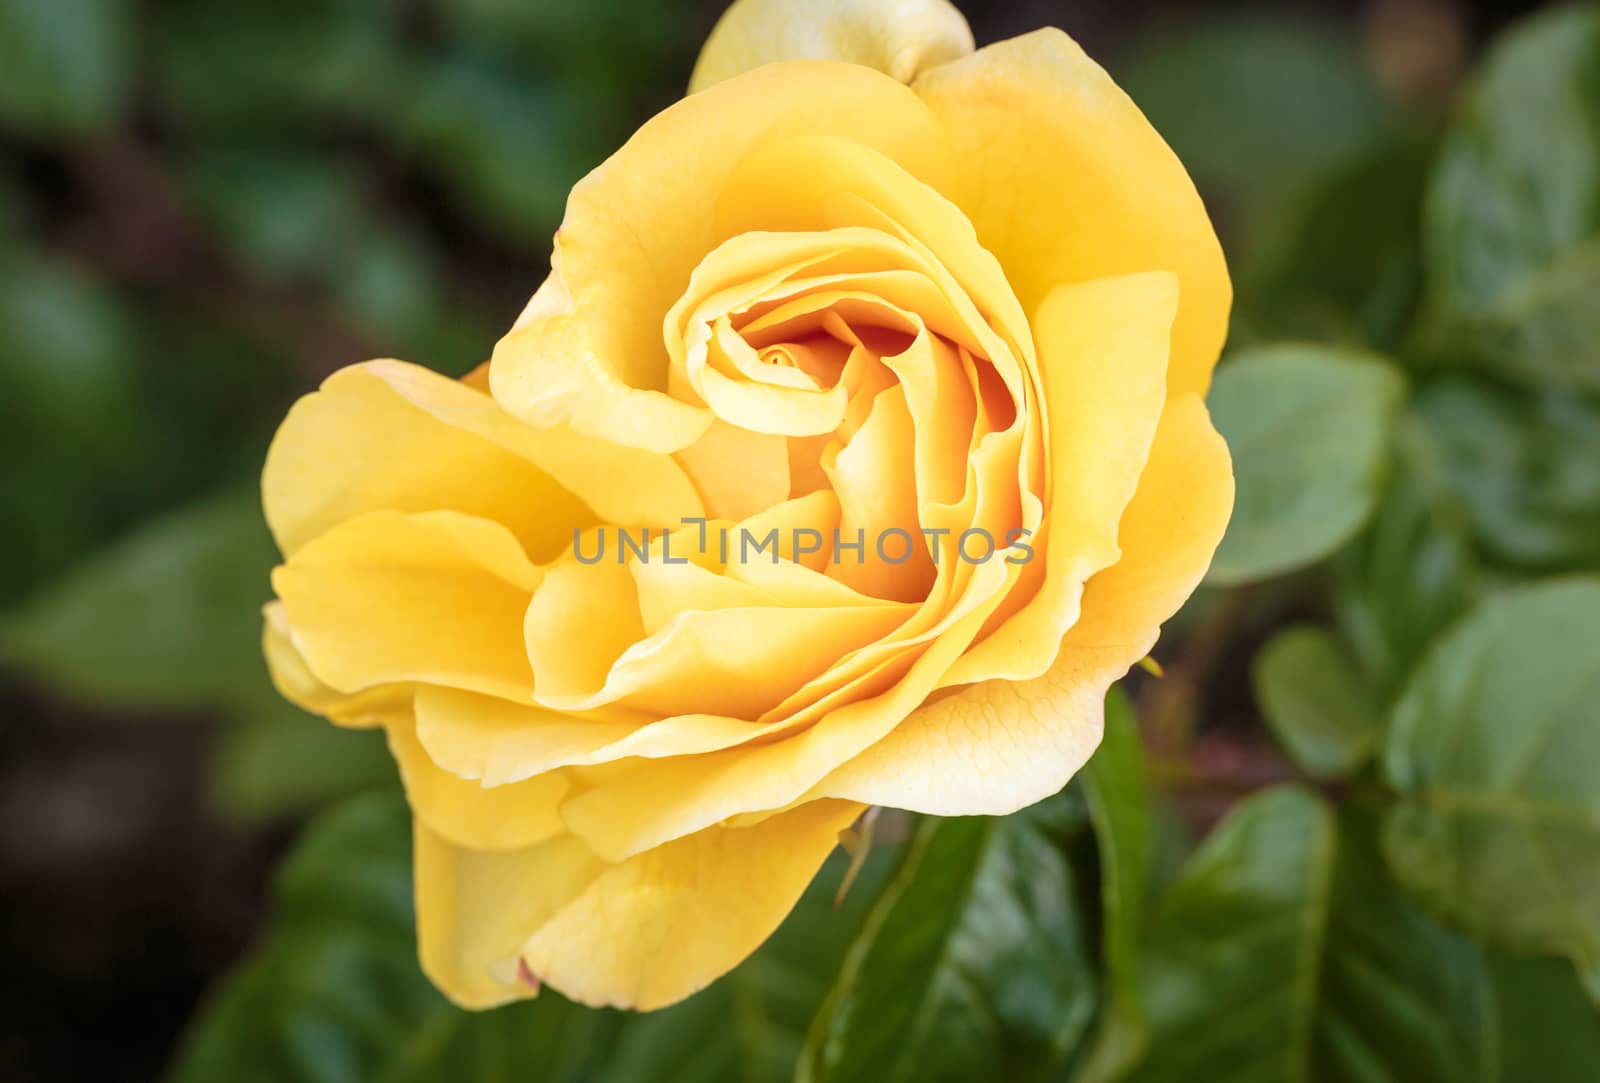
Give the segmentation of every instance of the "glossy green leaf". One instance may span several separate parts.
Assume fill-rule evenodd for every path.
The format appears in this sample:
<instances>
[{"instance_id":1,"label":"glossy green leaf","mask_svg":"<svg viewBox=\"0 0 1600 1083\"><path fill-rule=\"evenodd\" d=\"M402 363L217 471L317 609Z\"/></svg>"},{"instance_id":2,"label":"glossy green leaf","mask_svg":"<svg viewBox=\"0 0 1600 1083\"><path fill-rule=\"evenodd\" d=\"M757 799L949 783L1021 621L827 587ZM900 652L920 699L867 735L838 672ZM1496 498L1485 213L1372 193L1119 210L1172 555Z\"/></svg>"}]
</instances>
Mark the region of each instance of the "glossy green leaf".
<instances>
[{"instance_id":1,"label":"glossy green leaf","mask_svg":"<svg viewBox=\"0 0 1600 1083\"><path fill-rule=\"evenodd\" d=\"M1297 625L1279 633L1257 653L1253 668L1254 691L1266 720L1290 757L1312 778L1329 779L1346 777L1362 766L1372 755L1380 738L1382 711L1336 637L1325 628Z\"/></svg>"},{"instance_id":2,"label":"glossy green leaf","mask_svg":"<svg viewBox=\"0 0 1600 1083\"><path fill-rule=\"evenodd\" d=\"M1600 9L1577 4L1527 22L1507 36L1493 51L1454 121L1437 165L1430 191L1425 234L1426 257L1443 349L1461 353L1499 373L1534 384L1600 390L1600 366L1594 365L1594 343L1600 332L1600 109Z\"/></svg>"},{"instance_id":3,"label":"glossy green leaf","mask_svg":"<svg viewBox=\"0 0 1600 1083\"><path fill-rule=\"evenodd\" d=\"M0 6L0 125L42 134L77 133L105 127L116 119L126 100L134 53L135 5L129 0L9 0Z\"/></svg>"},{"instance_id":4,"label":"glossy green leaf","mask_svg":"<svg viewBox=\"0 0 1600 1083\"><path fill-rule=\"evenodd\" d=\"M1600 473L1592 465L1600 459L1600 399L1574 393L1554 391L1520 394L1464 379L1453 379L1430 386L1417 399L1416 410L1438 449L1444 471L1467 510L1474 533L1486 555L1503 564L1543 571L1600 569Z\"/></svg>"},{"instance_id":5,"label":"glossy green leaf","mask_svg":"<svg viewBox=\"0 0 1600 1083\"><path fill-rule=\"evenodd\" d=\"M1287 573L1329 555L1359 530L1373 512L1383 482L1393 421L1406 387L1397 370L1382 359L1350 351L1294 344L1251 350L1222 365L1208 399L1214 422L1229 444L1238 486L1234 513L1207 580L1215 585L1230 585Z\"/></svg>"},{"instance_id":6,"label":"glossy green leaf","mask_svg":"<svg viewBox=\"0 0 1600 1083\"><path fill-rule=\"evenodd\" d=\"M1373 523L1334 561L1334 620L1365 676L1386 702L1397 692L1414 664L1440 631L1462 614L1478 594L1482 579L1469 513L1447 469L1442 450L1425 424L1409 412L1397 428L1393 468Z\"/></svg>"},{"instance_id":7,"label":"glossy green leaf","mask_svg":"<svg viewBox=\"0 0 1600 1083\"><path fill-rule=\"evenodd\" d=\"M1097 845L1100 874L1102 958L1106 985L1102 1011L1088 1053L1071 1077L1074 1083L1098 1083L1119 1078L1142 1054L1146 1041L1146 1027L1139 995L1139 952L1152 862L1155 826L1138 725L1126 696L1115 688L1106 700L1105 732L1100 746L1081 773L1083 791Z\"/></svg>"},{"instance_id":8,"label":"glossy green leaf","mask_svg":"<svg viewBox=\"0 0 1600 1083\"><path fill-rule=\"evenodd\" d=\"M1573 578L1507 591L1483 605L1445 637L1415 673L1394 711L1385 752L1385 773L1403 798L1389 815L1383 840L1395 875L1439 912L1520 952L1564 954L1573 960L1595 998L1600 1001L1600 580Z\"/></svg>"},{"instance_id":9,"label":"glossy green leaf","mask_svg":"<svg viewBox=\"0 0 1600 1083\"><path fill-rule=\"evenodd\" d=\"M1484 962L1474 946L1433 923L1391 885L1359 819L1337 826L1330 810L1308 791L1286 787L1260 793L1240 804L1205 842L1155 910L1147 938L1144 966L1146 1006L1153 1026L1149 1057L1130 1078L1137 1083L1451 1083L1496 1082L1494 1002Z\"/></svg>"},{"instance_id":10,"label":"glossy green leaf","mask_svg":"<svg viewBox=\"0 0 1600 1083\"><path fill-rule=\"evenodd\" d=\"M825 1083L1046 1078L1059 1071L1093 1024L1102 995L1097 970L1093 833L1081 794L1075 788L1009 817L926 818L920 823L903 862L874 907L812 1029L797 1078Z\"/></svg>"},{"instance_id":11,"label":"glossy green leaf","mask_svg":"<svg viewBox=\"0 0 1600 1083\"><path fill-rule=\"evenodd\" d=\"M258 497L252 490L218 497L153 522L110 548L0 625L0 660L75 699L136 710L178 709L232 703L240 687L260 686L263 668L259 647L261 607L270 594L266 576L277 556L261 516Z\"/></svg>"}]
</instances>

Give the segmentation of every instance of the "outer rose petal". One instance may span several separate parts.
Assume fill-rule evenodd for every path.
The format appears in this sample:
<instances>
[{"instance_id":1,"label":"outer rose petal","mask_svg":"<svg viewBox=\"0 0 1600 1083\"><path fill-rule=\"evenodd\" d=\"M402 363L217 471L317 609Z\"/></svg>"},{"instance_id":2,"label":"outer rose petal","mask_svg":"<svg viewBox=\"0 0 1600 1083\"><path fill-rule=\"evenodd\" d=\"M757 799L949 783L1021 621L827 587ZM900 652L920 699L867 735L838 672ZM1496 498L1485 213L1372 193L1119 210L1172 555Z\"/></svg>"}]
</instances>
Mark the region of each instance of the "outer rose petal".
<instances>
[{"instance_id":1,"label":"outer rose petal","mask_svg":"<svg viewBox=\"0 0 1600 1083\"><path fill-rule=\"evenodd\" d=\"M690 83L690 94L764 64L793 59L828 59L868 66L908 84L922 70L971 53L975 44L963 15L945 0L737 0L722 17L704 45Z\"/></svg>"},{"instance_id":2,"label":"outer rose petal","mask_svg":"<svg viewBox=\"0 0 1600 1083\"><path fill-rule=\"evenodd\" d=\"M836 843L839 835L865 808L850 802L819 800L782 812L743 828L711 827L612 865L601 863L576 839L565 835L523 850L481 853L452 846L418 823L416 835L416 876L420 947L425 971L451 998L467 1007L483 1007L532 995L535 990L517 980L519 955L532 975L580 1003L650 1010L671 1004L695 992L742 961L778 927Z\"/></svg>"},{"instance_id":3,"label":"outer rose petal","mask_svg":"<svg viewBox=\"0 0 1600 1083\"><path fill-rule=\"evenodd\" d=\"M353 693L376 686L412 682L438 683L526 701L532 696L532 673L522 641L522 623L540 574L503 525L453 512L420 513L373 512L342 524L300 550L273 572L272 585L283 604L296 646L313 676L340 692Z\"/></svg>"},{"instance_id":4,"label":"outer rose petal","mask_svg":"<svg viewBox=\"0 0 1600 1083\"><path fill-rule=\"evenodd\" d=\"M968 57L925 72L912 87L944 123L967 174L957 200L973 221L983 245L998 257L1024 306L1031 312L1057 284L1150 270L1169 270L1179 277L1181 305L1174 328L1169 392L1204 392L1226 333L1231 288L1221 248L1198 194L1180 162L1125 93L1064 32L1046 29L987 47Z\"/></svg>"},{"instance_id":5,"label":"outer rose petal","mask_svg":"<svg viewBox=\"0 0 1600 1083\"><path fill-rule=\"evenodd\" d=\"M572 530L598 521L675 525L681 516L701 514L701 503L682 468L669 457L606 444L561 427L534 429L510 417L481 389L402 361L376 361L344 368L296 404L274 438L262 479L266 515L281 549L289 555L336 524L372 510L418 511L455 510L501 523L512 530L536 559L549 559L571 543Z\"/></svg>"},{"instance_id":6,"label":"outer rose petal","mask_svg":"<svg viewBox=\"0 0 1600 1083\"><path fill-rule=\"evenodd\" d=\"M840 797L938 815L1007 814L1054 794L1091 755L1101 737L1106 689L1155 644L1161 623L1171 616L1199 583L1222 536L1232 509L1234 487L1229 454L1197 395L1172 399L1163 415L1139 489L1121 520L1121 560L1088 582L1079 621L1066 635L1057 661L1046 676L1025 683L996 680L976 684L924 706L873 747L832 773L809 795Z\"/></svg>"},{"instance_id":7,"label":"outer rose petal","mask_svg":"<svg viewBox=\"0 0 1600 1083\"><path fill-rule=\"evenodd\" d=\"M571 835L559 835L528 847L514 850L480 851L458 846L435 834L420 816L414 820L414 877L419 955L423 972L453 1001L466 1008L488 1008L534 995L536 990L518 981L517 956L528 937L584 891L607 867Z\"/></svg>"},{"instance_id":8,"label":"outer rose petal","mask_svg":"<svg viewBox=\"0 0 1600 1083\"><path fill-rule=\"evenodd\" d=\"M399 719L386 725L390 749L398 764L410 806L429 829L456 844L485 850L514 849L530 846L564 833L557 806L569 787L563 772L550 772L524 782L488 789L444 770L433 761L417 740L415 723Z\"/></svg>"},{"instance_id":9,"label":"outer rose petal","mask_svg":"<svg viewBox=\"0 0 1600 1083\"><path fill-rule=\"evenodd\" d=\"M926 107L909 89L866 67L822 61L794 61L763 66L679 102L647 122L618 152L574 186L556 242L551 275L494 353L489 376L494 396L508 411L537 426L569 422L575 430L627 447L674 453L700 440L713 421L710 411L665 395L668 364L662 321L687 286L692 269L716 246L714 201L738 163L756 146L788 135L827 134L872 146L936 189L948 184L953 171L944 134Z\"/></svg>"},{"instance_id":10,"label":"outer rose petal","mask_svg":"<svg viewBox=\"0 0 1600 1083\"><path fill-rule=\"evenodd\" d=\"M341 726L360 729L374 728L393 719L409 719L412 714L413 688L408 684L380 685L355 693L345 693L332 688L313 674L293 640L285 608L280 600L264 606L263 650L272 682L281 695L297 706Z\"/></svg>"}]
</instances>

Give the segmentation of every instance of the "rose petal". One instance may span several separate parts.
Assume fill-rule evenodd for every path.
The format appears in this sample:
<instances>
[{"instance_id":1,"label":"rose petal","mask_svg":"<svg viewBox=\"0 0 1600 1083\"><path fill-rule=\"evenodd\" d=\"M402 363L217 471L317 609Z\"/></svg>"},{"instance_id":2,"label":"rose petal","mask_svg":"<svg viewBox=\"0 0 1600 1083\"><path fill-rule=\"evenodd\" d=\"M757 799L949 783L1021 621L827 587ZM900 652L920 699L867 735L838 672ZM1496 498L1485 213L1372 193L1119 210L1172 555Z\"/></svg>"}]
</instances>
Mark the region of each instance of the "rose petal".
<instances>
[{"instance_id":1,"label":"rose petal","mask_svg":"<svg viewBox=\"0 0 1600 1083\"><path fill-rule=\"evenodd\" d=\"M973 685L924 706L873 747L841 767L808 795L842 797L938 815L1007 814L1057 792L1095 749L1101 735L1104 694L1155 643L1161 623L1174 614L1201 579L1223 534L1233 502L1233 481L1228 451L1197 396L1187 394L1167 403L1138 491L1121 519L1121 560L1088 582L1080 620L1069 630L1051 672L1033 681L994 680Z\"/></svg>"},{"instance_id":2,"label":"rose petal","mask_svg":"<svg viewBox=\"0 0 1600 1083\"><path fill-rule=\"evenodd\" d=\"M966 174L956 200L970 217L985 248L997 255L1026 310L1032 310L1059 284L1151 270L1169 270L1180 278L1180 309L1174 328L1169 393L1204 392L1226 332L1231 289L1220 245L1200 199L1180 162L1124 92L1062 31L1046 29L986 47L971 56L923 73L913 88L947 126Z\"/></svg>"},{"instance_id":3,"label":"rose petal","mask_svg":"<svg viewBox=\"0 0 1600 1083\"><path fill-rule=\"evenodd\" d=\"M1118 520L1139 486L1165 400L1169 333L1178 304L1176 279L1167 272L1152 273L1060 287L1048 296L1033 321L1045 398L1052 489L1042 536L1033 539L1038 588L1025 604L953 666L946 682L952 685L990 678L1029 679L1042 675L1054 661L1063 635L1076 619L1084 581L1118 560Z\"/></svg>"},{"instance_id":4,"label":"rose petal","mask_svg":"<svg viewBox=\"0 0 1600 1083\"><path fill-rule=\"evenodd\" d=\"M389 746L398 764L410 806L429 829L452 843L484 850L519 849L542 842L565 831L556 808L570 786L562 772L550 772L516 784L487 788L445 770L432 760L417 738L415 722L395 719L386 726Z\"/></svg>"},{"instance_id":5,"label":"rose petal","mask_svg":"<svg viewBox=\"0 0 1600 1083\"><path fill-rule=\"evenodd\" d=\"M536 931L521 952L532 972L571 999L585 1004L651 1010L666 1006L694 993L741 962L777 929L838 841L838 837L865 809L850 802L812 802L741 828L712 827L607 868L577 898Z\"/></svg>"},{"instance_id":6,"label":"rose petal","mask_svg":"<svg viewBox=\"0 0 1600 1083\"><path fill-rule=\"evenodd\" d=\"M587 889L607 868L574 836L563 834L522 849L487 851L461 847L435 834L420 817L414 819L414 873L419 957L423 971L446 996L463 1008L491 1008L535 993L518 978L518 953L530 935Z\"/></svg>"},{"instance_id":7,"label":"rose petal","mask_svg":"<svg viewBox=\"0 0 1600 1083\"><path fill-rule=\"evenodd\" d=\"M312 672L294 642L284 604L275 600L263 608L263 651L274 686L286 699L305 710L321 716L338 725L359 729L375 728L392 719L409 719L412 713L413 686L409 684L380 685L355 693L340 692L317 678Z\"/></svg>"},{"instance_id":8,"label":"rose petal","mask_svg":"<svg viewBox=\"0 0 1600 1083\"><path fill-rule=\"evenodd\" d=\"M502 523L518 536L536 560L550 559L571 543L572 531L602 520L643 524L676 523L681 516L701 514L702 505L684 470L669 457L611 445L560 426L535 430L507 415L485 392L411 364L376 360L342 370L296 404L274 438L262 479L266 515L282 550L289 555L337 523L372 510L419 511L452 510Z\"/></svg>"},{"instance_id":9,"label":"rose petal","mask_svg":"<svg viewBox=\"0 0 1600 1083\"><path fill-rule=\"evenodd\" d=\"M822 61L796 61L763 66L678 102L645 124L620 150L573 188L556 242L551 277L494 353L489 376L495 397L515 415L537 425L569 422L575 430L625 446L675 452L699 440L712 420L707 410L665 396L668 368L661 321L688 284L690 272L715 245L713 201L737 163L757 144L790 134L829 133L874 147L928 183L938 186L950 173L944 134L910 89L866 67Z\"/></svg>"},{"instance_id":10,"label":"rose petal","mask_svg":"<svg viewBox=\"0 0 1600 1083\"><path fill-rule=\"evenodd\" d=\"M960 12L945 0L738 0L725 12L704 45L689 85L691 94L736 75L775 61L805 59L835 60L872 67L902 82L910 82L919 71L972 52L972 34Z\"/></svg>"},{"instance_id":11,"label":"rose petal","mask_svg":"<svg viewBox=\"0 0 1600 1083\"><path fill-rule=\"evenodd\" d=\"M273 589L281 600L293 640L312 675L336 690L349 693L400 682L432 682L525 700L533 693L532 674L521 640L524 615L540 576L509 531L499 524L453 512L419 513L373 512L341 524L300 549L272 574Z\"/></svg>"}]
</instances>

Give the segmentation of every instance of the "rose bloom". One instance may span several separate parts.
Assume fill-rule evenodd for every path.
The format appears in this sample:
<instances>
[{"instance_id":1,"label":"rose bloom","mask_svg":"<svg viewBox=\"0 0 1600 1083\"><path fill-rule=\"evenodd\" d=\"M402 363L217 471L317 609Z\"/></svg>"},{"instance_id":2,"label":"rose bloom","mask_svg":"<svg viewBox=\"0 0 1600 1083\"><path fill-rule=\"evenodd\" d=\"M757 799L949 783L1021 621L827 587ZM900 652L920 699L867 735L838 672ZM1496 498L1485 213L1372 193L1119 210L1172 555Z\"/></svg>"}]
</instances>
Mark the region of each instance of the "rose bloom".
<instances>
[{"instance_id":1,"label":"rose bloom","mask_svg":"<svg viewBox=\"0 0 1600 1083\"><path fill-rule=\"evenodd\" d=\"M1145 654L1206 570L1232 507L1231 461L1201 402L1225 332L1231 290L1219 244L1191 180L1136 107L1067 36L1051 28L975 51L963 18L943 0L739 0L709 38L687 97L654 118L572 190L547 278L485 366L459 382L392 359L340 370L289 412L264 467L265 512L284 556L266 612L265 650L282 693L341 726L385 728L415 814L415 885L422 967L453 1001L481 1008L536 994L542 982L585 1004L654 1009L685 998L743 960L778 926L843 832L872 804L941 815L1007 814L1060 790L1098 745L1106 689ZM777 527L781 555L739 553L739 530L764 538ZM966 559L956 541L973 530L996 540L992 559Z\"/></svg>"}]
</instances>

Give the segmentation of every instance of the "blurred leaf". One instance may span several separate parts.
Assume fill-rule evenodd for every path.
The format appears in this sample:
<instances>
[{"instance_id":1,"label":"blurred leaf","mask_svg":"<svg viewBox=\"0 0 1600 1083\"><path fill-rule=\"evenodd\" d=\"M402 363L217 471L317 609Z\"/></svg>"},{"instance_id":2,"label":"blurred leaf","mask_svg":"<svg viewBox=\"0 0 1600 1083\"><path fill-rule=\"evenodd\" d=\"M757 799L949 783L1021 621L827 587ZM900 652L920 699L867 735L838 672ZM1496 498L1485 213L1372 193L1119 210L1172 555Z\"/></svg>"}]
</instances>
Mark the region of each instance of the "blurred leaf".
<instances>
[{"instance_id":1,"label":"blurred leaf","mask_svg":"<svg viewBox=\"0 0 1600 1083\"><path fill-rule=\"evenodd\" d=\"M1117 688L1106 699L1105 731L1101 744L1081 773L1083 790L1096 840L1100 873L1102 955L1108 989L1087 1055L1071 1077L1075 1083L1097 1083L1117 1079L1143 1054L1147 1037L1139 993L1138 957L1150 876L1155 827L1138 726L1127 697Z\"/></svg>"},{"instance_id":2,"label":"blurred leaf","mask_svg":"<svg viewBox=\"0 0 1600 1083\"><path fill-rule=\"evenodd\" d=\"M272 925L257 952L217 991L194 1023L169 1076L170 1083L311 1083L415 1083L502 1078L537 1068L543 1080L577 1081L590 1036L608 1025L607 1018L550 995L492 1012L468 1013L449 1005L427 982L417 965L411 902L411 819L403 798L388 794L355 799L313 823L279 872Z\"/></svg>"},{"instance_id":3,"label":"blurred leaf","mask_svg":"<svg viewBox=\"0 0 1600 1083\"><path fill-rule=\"evenodd\" d=\"M1487 554L1498 562L1538 570L1579 570L1600 568L1600 472L1593 467L1600 458L1600 400L1558 390L1528 395L1498 390L1468 380L1454 379L1425 388L1414 407L1439 450L1445 473L1465 504L1476 536Z\"/></svg>"},{"instance_id":4,"label":"blurred leaf","mask_svg":"<svg viewBox=\"0 0 1600 1083\"><path fill-rule=\"evenodd\" d=\"M6 529L0 539L0 608L17 602L79 558L117 518L107 494L127 472L140 432L141 404L129 359L139 343L128 313L116 295L95 278L68 265L15 248L0 258L0 326L5 336L5 395L0 397L0 502L6 507Z\"/></svg>"},{"instance_id":5,"label":"blurred leaf","mask_svg":"<svg viewBox=\"0 0 1600 1083\"><path fill-rule=\"evenodd\" d=\"M177 709L228 703L240 688L261 682L260 609L269 594L267 572L277 559L253 490L227 494L154 521L103 552L76 573L52 587L0 626L0 659L75 699L135 710Z\"/></svg>"},{"instance_id":6,"label":"blurred leaf","mask_svg":"<svg viewBox=\"0 0 1600 1083\"><path fill-rule=\"evenodd\" d=\"M1594 344L1600 336L1600 109L1600 9L1576 5L1529 20L1497 44L1454 121L1435 170L1426 210L1425 255L1444 347L1459 350L1505 375L1539 385L1600 389L1600 366L1594 365Z\"/></svg>"},{"instance_id":7,"label":"blurred leaf","mask_svg":"<svg viewBox=\"0 0 1600 1083\"><path fill-rule=\"evenodd\" d=\"M721 9L701 13L675 0L609 0L604 4L577 4L548 0L440 0L439 18L454 39L517 66L542 71L559 70L564 78L590 94L636 93L640 85L676 69L681 90L697 49ZM621 110L626 104L612 97L610 112Z\"/></svg>"},{"instance_id":8,"label":"blurred leaf","mask_svg":"<svg viewBox=\"0 0 1600 1083\"><path fill-rule=\"evenodd\" d=\"M1412 315L1420 285L1420 231L1423 184L1433 157L1433 141L1408 134L1389 134L1295 191L1271 229L1263 230L1246 260L1237 262L1238 296L1230 337L1235 344L1297 338L1397 349Z\"/></svg>"},{"instance_id":9,"label":"blurred leaf","mask_svg":"<svg viewBox=\"0 0 1600 1083\"><path fill-rule=\"evenodd\" d=\"M1600 581L1574 578L1508 591L1490 600L1444 638L1418 669L1395 709L1385 752L1386 777L1404 798L1389 814L1384 842L1394 874L1440 913L1520 952L1567 954L1600 1002Z\"/></svg>"},{"instance_id":10,"label":"blurred leaf","mask_svg":"<svg viewBox=\"0 0 1600 1083\"><path fill-rule=\"evenodd\" d=\"M314 278L331 273L333 262L349 248L365 228L367 201L358 178L345 164L323 153L255 144L208 148L193 155L182 167L186 191L205 219L246 267L268 278Z\"/></svg>"},{"instance_id":11,"label":"blurred leaf","mask_svg":"<svg viewBox=\"0 0 1600 1083\"><path fill-rule=\"evenodd\" d=\"M462 197L466 209L479 215L486 225L510 232L509 240L545 254L572 185L610 150L597 135L597 120L588 113L594 104L550 86L512 78L476 58L464 55L431 60L412 74L417 90L408 107L390 119L390 128L402 148L419 159Z\"/></svg>"},{"instance_id":12,"label":"blurred leaf","mask_svg":"<svg viewBox=\"0 0 1600 1083\"><path fill-rule=\"evenodd\" d=\"M283 317L275 310L235 312L228 308L154 303L141 310L141 321L147 327L145 355L139 359L143 413L137 480L143 485L138 510L196 497L241 477L258 475L272 434L297 393L304 390L304 376L297 373L285 352L298 328L278 326Z\"/></svg>"},{"instance_id":13,"label":"blurred leaf","mask_svg":"<svg viewBox=\"0 0 1600 1083\"><path fill-rule=\"evenodd\" d=\"M1406 387L1397 370L1383 359L1351 351L1305 345L1285 345L1246 351L1219 369L1208 401L1213 419L1232 452L1238 491L1233 515L1207 580L1214 585L1230 585L1286 573L1328 556L1360 529L1374 510L1386 467L1391 428Z\"/></svg>"},{"instance_id":14,"label":"blurred leaf","mask_svg":"<svg viewBox=\"0 0 1600 1083\"><path fill-rule=\"evenodd\" d=\"M1544 958L1521 958L1492 952L1490 959L1500 1013L1501 1079L1506 1083L1561 1083L1591 1080L1600 1069L1600 1015L1585 996L1570 967L1560 960Z\"/></svg>"},{"instance_id":15,"label":"blurred leaf","mask_svg":"<svg viewBox=\"0 0 1600 1083\"><path fill-rule=\"evenodd\" d=\"M448 375L462 375L484 361L502 330L496 308L452 283L448 290L439 271L435 252L418 234L402 225L384 224L347 250L333 267L332 289L344 318L373 344L377 355L406 358Z\"/></svg>"},{"instance_id":16,"label":"blurred leaf","mask_svg":"<svg viewBox=\"0 0 1600 1083\"><path fill-rule=\"evenodd\" d=\"M19 454L29 442L50 441L52 454L68 454L93 461L113 448L121 452L121 415L133 408L134 387L124 360L133 347L133 330L125 306L116 294L95 278L67 264L14 251L0 259L0 325L6 336L6 395L0 406L8 445L15 440Z\"/></svg>"},{"instance_id":17,"label":"blurred leaf","mask_svg":"<svg viewBox=\"0 0 1600 1083\"><path fill-rule=\"evenodd\" d=\"M1361 767L1373 754L1380 735L1380 710L1336 638L1325 628L1298 625L1280 632L1256 655L1253 671L1255 692L1266 720L1293 761L1315 779L1345 778Z\"/></svg>"},{"instance_id":18,"label":"blurred leaf","mask_svg":"<svg viewBox=\"0 0 1600 1083\"><path fill-rule=\"evenodd\" d=\"M0 162L0 238L12 243L29 218L26 198L21 191L14 164L9 162Z\"/></svg>"},{"instance_id":19,"label":"blurred leaf","mask_svg":"<svg viewBox=\"0 0 1600 1083\"><path fill-rule=\"evenodd\" d=\"M874 907L809 1035L797 1078L831 1083L1044 1078L1057 1071L1089 1029L1101 998L1097 968L1092 835L1082 796L1075 788L1009 817L923 818L903 862Z\"/></svg>"},{"instance_id":20,"label":"blurred leaf","mask_svg":"<svg viewBox=\"0 0 1600 1083\"><path fill-rule=\"evenodd\" d=\"M244 130L257 133L380 114L404 91L410 59L401 47L401 6L382 0L278 0L268 5L249 0L170 0L160 6L154 25L155 66L162 98L188 123L233 134Z\"/></svg>"},{"instance_id":21,"label":"blurred leaf","mask_svg":"<svg viewBox=\"0 0 1600 1083\"><path fill-rule=\"evenodd\" d=\"M1358 40L1338 27L1268 11L1229 12L1174 27L1140 41L1125 62L1113 66L1117 79L1178 154L1202 191L1219 204L1226 235L1252 242L1268 233L1283 200L1299 185L1368 144L1386 125L1389 109L1363 59ZM1241 245L1229 243L1230 254L1237 255Z\"/></svg>"},{"instance_id":22,"label":"blurred leaf","mask_svg":"<svg viewBox=\"0 0 1600 1083\"><path fill-rule=\"evenodd\" d=\"M1386 701L1395 693L1424 649L1444 627L1457 618L1478 593L1480 575L1467 511L1445 471L1441 452L1428 429L1409 412L1397 427L1390 480L1370 528L1335 561L1334 608L1336 621L1366 674Z\"/></svg>"},{"instance_id":23,"label":"blurred leaf","mask_svg":"<svg viewBox=\"0 0 1600 1083\"><path fill-rule=\"evenodd\" d=\"M8 0L0 6L0 125L36 134L75 134L106 127L117 119L128 93L134 50L134 12L131 0Z\"/></svg>"},{"instance_id":24,"label":"blurred leaf","mask_svg":"<svg viewBox=\"0 0 1600 1083\"><path fill-rule=\"evenodd\" d=\"M218 736L215 757L208 774L210 804L230 821L248 823L274 821L326 806L332 801L396 781L395 769L381 730L354 731L306 714L281 699L263 675L260 704L231 721Z\"/></svg>"},{"instance_id":25,"label":"blurred leaf","mask_svg":"<svg viewBox=\"0 0 1600 1083\"><path fill-rule=\"evenodd\" d=\"M1489 1083L1495 1079L1493 998L1478 949L1434 924L1390 885L1359 821L1340 829L1321 800L1300 788L1282 787L1257 794L1241 803L1204 843L1154 912L1144 959L1146 1006L1153 1028L1150 1057L1131 1078L1136 1083L1369 1083L1380 1079L1409 1083Z\"/></svg>"},{"instance_id":26,"label":"blurred leaf","mask_svg":"<svg viewBox=\"0 0 1600 1083\"><path fill-rule=\"evenodd\" d=\"M662 1011L630 1017L615 1043L601 1054L592 1077L596 1083L684 1083L738 1080L742 1083L785 1083L792 1078L810 1025L848 948L894 865L895 851L876 845L840 906L832 902L849 861L841 851L835 853L775 935L750 960L687 1001Z\"/></svg>"}]
</instances>

